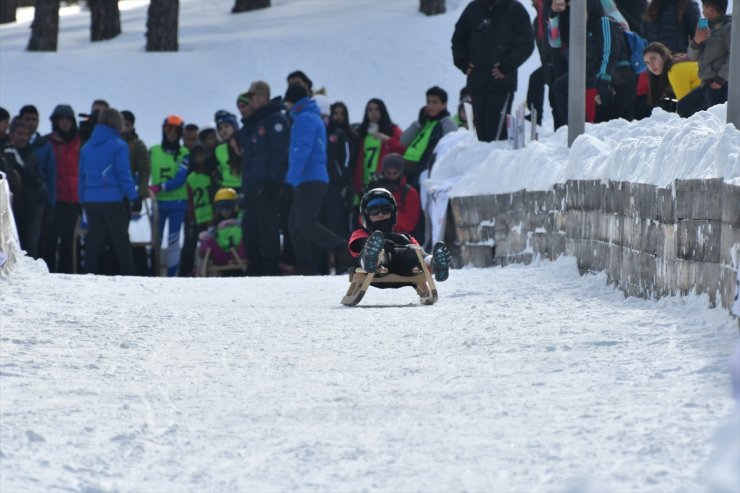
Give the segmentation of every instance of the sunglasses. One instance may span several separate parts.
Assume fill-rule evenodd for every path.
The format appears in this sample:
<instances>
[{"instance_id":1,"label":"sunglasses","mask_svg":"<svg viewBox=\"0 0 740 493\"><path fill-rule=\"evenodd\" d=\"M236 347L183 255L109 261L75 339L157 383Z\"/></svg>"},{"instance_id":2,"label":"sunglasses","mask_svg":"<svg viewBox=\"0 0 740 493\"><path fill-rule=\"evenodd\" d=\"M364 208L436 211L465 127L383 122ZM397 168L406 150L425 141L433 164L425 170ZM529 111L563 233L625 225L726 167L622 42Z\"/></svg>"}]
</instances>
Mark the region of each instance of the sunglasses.
<instances>
[{"instance_id":1,"label":"sunglasses","mask_svg":"<svg viewBox=\"0 0 740 493\"><path fill-rule=\"evenodd\" d=\"M392 214L393 210L393 205L379 205L377 206L372 206L367 208L367 214L371 216L375 215L384 214Z\"/></svg>"}]
</instances>

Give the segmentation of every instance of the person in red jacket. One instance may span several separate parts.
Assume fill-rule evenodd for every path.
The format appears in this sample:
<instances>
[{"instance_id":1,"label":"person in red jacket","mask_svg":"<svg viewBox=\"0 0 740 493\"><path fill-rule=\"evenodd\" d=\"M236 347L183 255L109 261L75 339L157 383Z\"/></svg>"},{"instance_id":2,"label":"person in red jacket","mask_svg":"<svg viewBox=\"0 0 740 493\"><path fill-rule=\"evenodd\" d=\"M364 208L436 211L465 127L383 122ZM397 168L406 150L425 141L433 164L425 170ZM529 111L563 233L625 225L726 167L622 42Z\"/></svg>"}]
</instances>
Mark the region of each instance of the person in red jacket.
<instances>
[{"instance_id":1,"label":"person in red jacket","mask_svg":"<svg viewBox=\"0 0 740 493\"><path fill-rule=\"evenodd\" d=\"M419 247L417 240L411 235L394 232L398 214L398 208L393 194L386 189L376 188L368 191L361 199L360 208L362 227L351 234L349 241L349 250L357 265L369 273L375 273L380 266L388 268L388 272L403 276L410 276L414 274L414 268L420 266L416 252L408 247ZM448 278L451 261L451 254L448 247L441 241L434 245L432 254L423 253L425 263L431 267L437 281L444 281ZM382 261L380 254L385 251Z\"/></svg>"},{"instance_id":2,"label":"person in red jacket","mask_svg":"<svg viewBox=\"0 0 740 493\"><path fill-rule=\"evenodd\" d=\"M53 217L50 223L46 242L44 259L50 272L67 273L72 273L74 265L73 252L74 233L81 211L78 194L78 169L80 150L80 138L74 112L70 105L61 104L56 106L50 117L52 124L52 132L49 137L56 162L56 200Z\"/></svg>"},{"instance_id":3,"label":"person in red jacket","mask_svg":"<svg viewBox=\"0 0 740 493\"><path fill-rule=\"evenodd\" d=\"M404 158L400 154L392 153L384 157L381 164L382 173L376 181L370 184L370 188L384 188L390 191L393 195L398 207L397 221L393 232L401 233L414 234L421 215L421 207L419 193L415 188L408 184L404 172Z\"/></svg>"}]
</instances>

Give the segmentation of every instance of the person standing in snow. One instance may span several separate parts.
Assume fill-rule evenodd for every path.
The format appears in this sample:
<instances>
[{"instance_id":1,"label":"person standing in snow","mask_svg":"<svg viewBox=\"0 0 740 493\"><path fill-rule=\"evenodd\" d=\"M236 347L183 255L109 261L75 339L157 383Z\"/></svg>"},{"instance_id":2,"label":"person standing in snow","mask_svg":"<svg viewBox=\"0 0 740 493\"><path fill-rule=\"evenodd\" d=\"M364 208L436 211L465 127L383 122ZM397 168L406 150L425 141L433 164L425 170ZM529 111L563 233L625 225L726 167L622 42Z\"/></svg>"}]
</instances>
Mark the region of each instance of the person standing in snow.
<instances>
[{"instance_id":1,"label":"person standing in snow","mask_svg":"<svg viewBox=\"0 0 740 493\"><path fill-rule=\"evenodd\" d=\"M254 81L245 95L250 102L252 109L250 116L246 119L240 133L243 152L242 187L244 202L243 228L246 254L248 262L248 275L278 275L281 252L280 243L280 192L288 165L288 157L290 140L289 123L283 112L282 97L270 99L270 86L265 81Z\"/></svg>"},{"instance_id":2,"label":"person standing in snow","mask_svg":"<svg viewBox=\"0 0 740 493\"><path fill-rule=\"evenodd\" d=\"M137 194L131 174L128 146L120 137L120 132L123 125L123 117L117 110L110 108L100 112L97 118L97 123L89 140L80 152L78 195L86 213L88 225L88 230L85 243L85 273L100 274L100 259L107 232L110 236L119 267L122 275L131 275L135 273L128 231L129 217L129 208L124 201L124 197L131 201L136 200Z\"/></svg>"},{"instance_id":3,"label":"person standing in snow","mask_svg":"<svg viewBox=\"0 0 740 493\"><path fill-rule=\"evenodd\" d=\"M81 144L74 111L70 105L61 104L56 106L50 117L52 124L52 132L48 137L56 160L56 198L53 217L48 227L44 258L51 272L72 273L74 269L73 246L75 229L81 212L78 191L78 174Z\"/></svg>"},{"instance_id":4,"label":"person standing in snow","mask_svg":"<svg viewBox=\"0 0 740 493\"><path fill-rule=\"evenodd\" d=\"M172 277L177 276L180 254L180 233L187 209L187 191L185 185L188 169L187 157L189 153L188 149L181 145L181 141L184 125L182 118L176 115L170 115L163 120L162 129L163 136L161 144L153 146L150 151L152 174L150 189L157 196L158 210L158 238L162 238L164 230L165 220L168 224L168 233L167 276Z\"/></svg>"},{"instance_id":5,"label":"person standing in snow","mask_svg":"<svg viewBox=\"0 0 740 493\"><path fill-rule=\"evenodd\" d=\"M518 0L473 0L465 9L456 24L452 40L452 51L454 63L467 77L467 85L471 93L475 124L479 140L487 142L507 139L505 116L511 112L514 93L517 88L517 69L527 60L534 50L534 37L528 13Z\"/></svg>"},{"instance_id":6,"label":"person standing in snow","mask_svg":"<svg viewBox=\"0 0 740 493\"><path fill-rule=\"evenodd\" d=\"M13 202L12 206L17 226L21 248L27 252L35 252L39 242L40 226L42 216L47 197L46 183L43 175L38 168L35 155L29 143L31 129L21 117L15 117L10 123L7 143L3 149L6 172L9 176L10 184L13 195Z\"/></svg>"},{"instance_id":7,"label":"person standing in snow","mask_svg":"<svg viewBox=\"0 0 740 493\"><path fill-rule=\"evenodd\" d=\"M311 99L307 90L303 85L290 85L283 100L293 122L291 129L289 163L285 183L293 188L293 197L290 212L290 226L296 262L296 274L314 274L312 248L318 247L329 253L333 253L339 264L346 260L346 241L319 222L319 216L329 182L329 176L327 170L327 138L326 129L316 102Z\"/></svg>"},{"instance_id":8,"label":"person standing in snow","mask_svg":"<svg viewBox=\"0 0 740 493\"><path fill-rule=\"evenodd\" d=\"M28 255L34 258L39 258L43 253L46 233L54 215L54 206L56 202L56 159L48 136L44 137L38 132L39 120L39 113L36 107L32 105L25 105L19 112L19 116L23 119L30 131L29 144L34 154L37 168L44 180L46 191L46 203L40 203L35 205L29 204L27 219L28 234L34 236L37 244L29 244L26 250Z\"/></svg>"},{"instance_id":9,"label":"person standing in snow","mask_svg":"<svg viewBox=\"0 0 740 493\"><path fill-rule=\"evenodd\" d=\"M215 119L219 136L222 142L215 148L214 155L217 162L217 167L220 177L219 186L225 188L231 188L240 193L242 184L241 171L242 159L242 152L238 137L238 123L235 115L225 110L218 110L215 115Z\"/></svg>"}]
</instances>

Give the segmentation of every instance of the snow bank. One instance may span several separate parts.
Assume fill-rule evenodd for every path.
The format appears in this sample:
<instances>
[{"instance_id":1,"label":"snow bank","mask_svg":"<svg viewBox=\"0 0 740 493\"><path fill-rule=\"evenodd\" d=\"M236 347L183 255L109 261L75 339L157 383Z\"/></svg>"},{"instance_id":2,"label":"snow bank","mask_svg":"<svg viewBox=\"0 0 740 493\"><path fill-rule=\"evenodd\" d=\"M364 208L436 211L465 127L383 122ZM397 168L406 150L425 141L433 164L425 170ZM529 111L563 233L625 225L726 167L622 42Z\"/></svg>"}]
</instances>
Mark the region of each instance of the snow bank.
<instances>
[{"instance_id":1,"label":"snow bank","mask_svg":"<svg viewBox=\"0 0 740 493\"><path fill-rule=\"evenodd\" d=\"M664 187L676 179L705 178L722 178L729 183L740 185L740 132L731 125L726 123L726 105L719 105L699 113L686 120L656 108L651 118L634 122L619 120L598 124L586 124L586 133L578 137L571 148L567 148L567 128L563 127L551 136L529 143L525 149L511 150L505 142L485 143L478 142L471 133L463 130L445 137L443 146L444 152L432 171L428 187L438 186L453 177L461 177L451 189L451 196L468 196L504 193L520 190L548 190L555 184L571 179L598 179L651 184Z\"/></svg>"}]
</instances>

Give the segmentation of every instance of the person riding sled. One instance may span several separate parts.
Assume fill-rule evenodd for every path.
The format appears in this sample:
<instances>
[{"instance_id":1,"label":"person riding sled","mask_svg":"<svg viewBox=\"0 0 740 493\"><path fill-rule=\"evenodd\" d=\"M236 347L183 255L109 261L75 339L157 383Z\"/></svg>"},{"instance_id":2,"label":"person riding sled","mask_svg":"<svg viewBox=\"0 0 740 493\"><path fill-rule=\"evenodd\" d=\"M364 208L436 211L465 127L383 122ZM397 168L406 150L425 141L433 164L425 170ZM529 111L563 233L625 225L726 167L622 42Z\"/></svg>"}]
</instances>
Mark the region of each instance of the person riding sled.
<instances>
[{"instance_id":1,"label":"person riding sled","mask_svg":"<svg viewBox=\"0 0 740 493\"><path fill-rule=\"evenodd\" d=\"M421 268L416 250L420 248L418 241L409 234L394 232L397 220L398 208L395 198L389 190L382 188L374 188L364 194L360 203L360 211L362 226L350 235L349 244L350 253L358 266L368 273L380 273L387 269L387 273L403 276L414 276ZM442 282L448 278L451 256L449 248L441 241L434 245L431 254L424 252L422 256L426 265L430 266L436 281Z\"/></svg>"}]
</instances>

